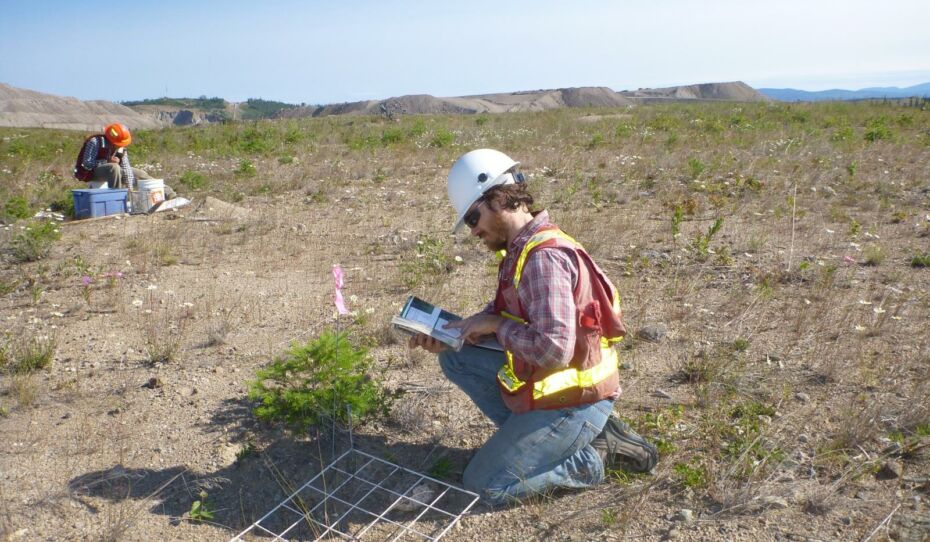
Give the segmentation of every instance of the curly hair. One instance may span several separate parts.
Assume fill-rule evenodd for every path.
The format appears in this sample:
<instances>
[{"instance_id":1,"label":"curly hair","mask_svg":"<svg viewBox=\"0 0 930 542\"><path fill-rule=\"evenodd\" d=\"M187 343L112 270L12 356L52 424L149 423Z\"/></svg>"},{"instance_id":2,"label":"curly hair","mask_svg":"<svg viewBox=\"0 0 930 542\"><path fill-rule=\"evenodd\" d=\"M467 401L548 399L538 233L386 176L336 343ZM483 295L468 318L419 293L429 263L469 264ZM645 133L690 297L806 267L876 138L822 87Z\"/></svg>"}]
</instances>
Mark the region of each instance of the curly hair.
<instances>
[{"instance_id":1,"label":"curly hair","mask_svg":"<svg viewBox=\"0 0 930 542\"><path fill-rule=\"evenodd\" d=\"M532 211L531 207L534 203L534 199L527 189L525 183L493 186L482 195L481 200L493 203L492 207L501 210L515 210L523 206Z\"/></svg>"}]
</instances>

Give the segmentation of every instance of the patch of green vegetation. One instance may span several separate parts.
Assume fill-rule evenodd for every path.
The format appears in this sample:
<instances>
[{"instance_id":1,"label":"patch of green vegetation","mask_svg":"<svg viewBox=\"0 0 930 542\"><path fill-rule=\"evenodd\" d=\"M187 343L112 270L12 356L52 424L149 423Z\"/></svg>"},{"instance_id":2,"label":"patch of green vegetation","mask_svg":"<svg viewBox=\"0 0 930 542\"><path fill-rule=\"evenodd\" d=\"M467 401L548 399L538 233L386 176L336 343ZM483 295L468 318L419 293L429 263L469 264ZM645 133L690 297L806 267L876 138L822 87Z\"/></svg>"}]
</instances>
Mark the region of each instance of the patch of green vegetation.
<instances>
[{"instance_id":1,"label":"patch of green vegetation","mask_svg":"<svg viewBox=\"0 0 930 542\"><path fill-rule=\"evenodd\" d=\"M698 464L696 459L689 463L675 463L673 466L673 471L679 481L684 487L697 489L705 487L707 483L707 477L706 468L702 465Z\"/></svg>"},{"instance_id":2,"label":"patch of green vegetation","mask_svg":"<svg viewBox=\"0 0 930 542\"><path fill-rule=\"evenodd\" d=\"M883 263L886 257L886 256L881 246L877 245L869 245L864 250L864 264L868 266L877 266Z\"/></svg>"},{"instance_id":3,"label":"patch of green vegetation","mask_svg":"<svg viewBox=\"0 0 930 542\"><path fill-rule=\"evenodd\" d=\"M452 146L455 142L455 135L451 131L444 129L440 129L434 133L434 135L430 142L430 146L436 148L444 148Z\"/></svg>"},{"instance_id":4,"label":"patch of green vegetation","mask_svg":"<svg viewBox=\"0 0 930 542\"><path fill-rule=\"evenodd\" d=\"M356 348L349 342L347 334L325 330L319 337L304 344L295 344L267 367L259 370L250 385L249 398L258 403L253 412L260 421L281 423L294 431L301 431L327 420L356 424L364 420L386 414L389 404L388 397L372 374L374 363L364 348Z\"/></svg>"},{"instance_id":5,"label":"patch of green vegetation","mask_svg":"<svg viewBox=\"0 0 930 542\"><path fill-rule=\"evenodd\" d=\"M604 136L600 133L594 133L591 137L589 141L585 145L585 149L592 150L604 144Z\"/></svg>"},{"instance_id":6,"label":"patch of green vegetation","mask_svg":"<svg viewBox=\"0 0 930 542\"><path fill-rule=\"evenodd\" d=\"M449 253L449 249L441 239L426 234L419 237L416 243L414 257L407 258L400 266L401 275L405 286L412 289L425 282L432 284L449 274L454 269L453 260Z\"/></svg>"},{"instance_id":7,"label":"patch of green vegetation","mask_svg":"<svg viewBox=\"0 0 930 542\"><path fill-rule=\"evenodd\" d=\"M689 174L691 179L696 179L706 170L706 166L702 162L696 158L688 158L688 166Z\"/></svg>"},{"instance_id":8,"label":"patch of green vegetation","mask_svg":"<svg viewBox=\"0 0 930 542\"><path fill-rule=\"evenodd\" d=\"M208 502L208 495L206 491L202 490L199 494L199 499L194 501L188 514L189 518L193 521L208 521L214 519L214 514L213 505Z\"/></svg>"},{"instance_id":9,"label":"patch of green vegetation","mask_svg":"<svg viewBox=\"0 0 930 542\"><path fill-rule=\"evenodd\" d=\"M401 143L404 139L405 135L402 129L398 127L391 127L384 130L381 135L380 141L382 145L387 146Z\"/></svg>"},{"instance_id":10,"label":"patch of green vegetation","mask_svg":"<svg viewBox=\"0 0 930 542\"><path fill-rule=\"evenodd\" d=\"M54 336L43 336L27 333L14 336L8 334L0 344L0 369L9 371L14 374L29 374L47 368L52 363L57 347L57 342Z\"/></svg>"},{"instance_id":11,"label":"patch of green vegetation","mask_svg":"<svg viewBox=\"0 0 930 542\"><path fill-rule=\"evenodd\" d=\"M430 467L427 472L431 477L441 480L451 480L454 467L453 462L447 457L440 457Z\"/></svg>"},{"instance_id":12,"label":"patch of green vegetation","mask_svg":"<svg viewBox=\"0 0 930 542\"><path fill-rule=\"evenodd\" d=\"M251 98L244 103L239 105L239 117L243 120L253 120L274 118L279 112L287 110L297 108L297 105L276 101Z\"/></svg>"},{"instance_id":13,"label":"patch of green vegetation","mask_svg":"<svg viewBox=\"0 0 930 542\"><path fill-rule=\"evenodd\" d=\"M206 188L208 183L206 178L202 173L191 170L186 170L179 178L179 182L184 186L191 190L200 190Z\"/></svg>"},{"instance_id":14,"label":"patch of green vegetation","mask_svg":"<svg viewBox=\"0 0 930 542\"><path fill-rule=\"evenodd\" d=\"M10 243L11 252L17 261L22 262L38 261L48 256L54 243L60 239L60 231L57 223L49 221L38 221L33 223L14 235Z\"/></svg>"},{"instance_id":15,"label":"patch of green vegetation","mask_svg":"<svg viewBox=\"0 0 930 542\"><path fill-rule=\"evenodd\" d=\"M710 226L705 234L698 234L692 242L692 247L696 249L701 258L706 258L709 253L709 246L714 236L718 233L722 226L724 219L721 217L716 219L712 225Z\"/></svg>"},{"instance_id":16,"label":"patch of green vegetation","mask_svg":"<svg viewBox=\"0 0 930 542\"><path fill-rule=\"evenodd\" d=\"M924 252L922 253L918 253L913 256L910 261L910 266L918 268L923 268L930 267L930 252Z\"/></svg>"},{"instance_id":17,"label":"patch of green vegetation","mask_svg":"<svg viewBox=\"0 0 930 542\"><path fill-rule=\"evenodd\" d=\"M188 108L196 108L208 110L220 109L224 109L226 105L225 100L218 97L208 98L204 95L197 98L172 98L166 97L132 101L123 101L122 104L127 106L154 105Z\"/></svg>"},{"instance_id":18,"label":"patch of green vegetation","mask_svg":"<svg viewBox=\"0 0 930 542\"><path fill-rule=\"evenodd\" d=\"M868 121L864 137L866 141L872 142L891 139L892 133L890 129L887 125L888 121L886 117L882 116Z\"/></svg>"},{"instance_id":19,"label":"patch of green vegetation","mask_svg":"<svg viewBox=\"0 0 930 542\"><path fill-rule=\"evenodd\" d=\"M237 168L233 172L238 176L243 177L253 177L257 175L257 171L256 167L253 162L247 159L243 159L239 161Z\"/></svg>"},{"instance_id":20,"label":"patch of green vegetation","mask_svg":"<svg viewBox=\"0 0 930 542\"><path fill-rule=\"evenodd\" d=\"M731 346L734 352L743 352L747 350L750 345L750 343L747 339L739 338L734 340Z\"/></svg>"},{"instance_id":21,"label":"patch of green vegetation","mask_svg":"<svg viewBox=\"0 0 930 542\"><path fill-rule=\"evenodd\" d=\"M7 200L3 207L4 215L7 217L15 219L24 219L29 218L32 214L29 203L24 196L13 196Z\"/></svg>"}]
</instances>

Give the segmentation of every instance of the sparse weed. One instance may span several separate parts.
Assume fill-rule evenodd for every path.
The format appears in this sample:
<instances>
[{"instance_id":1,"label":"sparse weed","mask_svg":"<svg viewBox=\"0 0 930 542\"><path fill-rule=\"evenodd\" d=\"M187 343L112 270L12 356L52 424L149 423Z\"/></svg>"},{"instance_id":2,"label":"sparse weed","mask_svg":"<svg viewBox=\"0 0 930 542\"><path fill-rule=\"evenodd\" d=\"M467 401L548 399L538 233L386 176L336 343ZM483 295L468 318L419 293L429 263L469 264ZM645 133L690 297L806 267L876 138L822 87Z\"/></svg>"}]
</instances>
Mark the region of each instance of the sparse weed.
<instances>
[{"instance_id":1,"label":"sparse weed","mask_svg":"<svg viewBox=\"0 0 930 542\"><path fill-rule=\"evenodd\" d=\"M171 363L177 361L183 342L186 335L191 314L190 308L183 306L177 310L171 308L155 302L154 296L149 296L141 321L147 362L152 365Z\"/></svg>"},{"instance_id":2,"label":"sparse weed","mask_svg":"<svg viewBox=\"0 0 930 542\"><path fill-rule=\"evenodd\" d=\"M681 224L683 220L683 209L681 205L675 206L671 221L671 230L673 239L677 239L681 233Z\"/></svg>"},{"instance_id":3,"label":"sparse weed","mask_svg":"<svg viewBox=\"0 0 930 542\"><path fill-rule=\"evenodd\" d=\"M918 253L913 255L910 261L910 266L917 268L923 268L930 267L930 252L924 252L922 253Z\"/></svg>"},{"instance_id":4,"label":"sparse weed","mask_svg":"<svg viewBox=\"0 0 930 542\"><path fill-rule=\"evenodd\" d=\"M214 519L214 513L213 506L207 499L209 494L203 490L199 493L199 500L194 500L188 513L190 520L195 521L208 521Z\"/></svg>"},{"instance_id":5,"label":"sparse weed","mask_svg":"<svg viewBox=\"0 0 930 542\"><path fill-rule=\"evenodd\" d=\"M247 159L241 159L239 162L237 168L233 171L237 176L249 178L257 175L257 169L253 162Z\"/></svg>"},{"instance_id":6,"label":"sparse weed","mask_svg":"<svg viewBox=\"0 0 930 542\"><path fill-rule=\"evenodd\" d=\"M207 187L207 179L202 173L191 170L186 170L179 178L179 182L184 186L190 190L201 190Z\"/></svg>"},{"instance_id":7,"label":"sparse weed","mask_svg":"<svg viewBox=\"0 0 930 542\"><path fill-rule=\"evenodd\" d=\"M3 211L6 217L14 219L25 219L30 217L32 213L28 201L22 196L12 196L4 205Z\"/></svg>"},{"instance_id":8,"label":"sparse weed","mask_svg":"<svg viewBox=\"0 0 930 542\"><path fill-rule=\"evenodd\" d=\"M688 463L674 463L673 470L678 480L684 487L698 489L705 487L707 484L707 477L706 468L695 459Z\"/></svg>"},{"instance_id":9,"label":"sparse weed","mask_svg":"<svg viewBox=\"0 0 930 542\"><path fill-rule=\"evenodd\" d=\"M442 129L436 132L430 142L430 146L436 148L443 148L451 146L455 143L455 135L450 131Z\"/></svg>"},{"instance_id":10,"label":"sparse weed","mask_svg":"<svg viewBox=\"0 0 930 542\"><path fill-rule=\"evenodd\" d=\"M441 480L447 480L451 479L454 466L453 462L447 457L440 457L434 462L428 470L427 473L434 478Z\"/></svg>"},{"instance_id":11,"label":"sparse weed","mask_svg":"<svg viewBox=\"0 0 930 542\"><path fill-rule=\"evenodd\" d=\"M722 218L717 218L711 226L710 226L705 234L698 234L692 242L692 247L696 249L700 258L706 258L709 253L709 246L712 239L719 231L723 225L724 219Z\"/></svg>"},{"instance_id":12,"label":"sparse weed","mask_svg":"<svg viewBox=\"0 0 930 542\"><path fill-rule=\"evenodd\" d=\"M414 256L408 258L401 264L400 271L405 286L412 289L425 282L433 283L449 273L454 269L453 260L443 241L429 235L421 235L416 242Z\"/></svg>"},{"instance_id":13,"label":"sparse weed","mask_svg":"<svg viewBox=\"0 0 930 542\"><path fill-rule=\"evenodd\" d=\"M54 243L60 239L60 230L56 223L49 221L41 221L33 223L14 236L11 241L12 254L17 261L22 262L38 261L48 256Z\"/></svg>"},{"instance_id":14,"label":"sparse weed","mask_svg":"<svg viewBox=\"0 0 930 542\"><path fill-rule=\"evenodd\" d=\"M864 249L864 263L868 266L877 266L883 263L886 256L881 246L877 245L870 245Z\"/></svg>"},{"instance_id":15,"label":"sparse weed","mask_svg":"<svg viewBox=\"0 0 930 542\"><path fill-rule=\"evenodd\" d=\"M688 159L688 166L689 174L691 179L696 179L706 170L706 166L698 159L693 157Z\"/></svg>"},{"instance_id":16,"label":"sparse weed","mask_svg":"<svg viewBox=\"0 0 930 542\"><path fill-rule=\"evenodd\" d=\"M15 335L10 336L0 356L0 369L5 365L11 372L19 374L27 374L47 368L53 360L57 347L57 338L52 335L40 335L33 333L22 332Z\"/></svg>"}]
</instances>

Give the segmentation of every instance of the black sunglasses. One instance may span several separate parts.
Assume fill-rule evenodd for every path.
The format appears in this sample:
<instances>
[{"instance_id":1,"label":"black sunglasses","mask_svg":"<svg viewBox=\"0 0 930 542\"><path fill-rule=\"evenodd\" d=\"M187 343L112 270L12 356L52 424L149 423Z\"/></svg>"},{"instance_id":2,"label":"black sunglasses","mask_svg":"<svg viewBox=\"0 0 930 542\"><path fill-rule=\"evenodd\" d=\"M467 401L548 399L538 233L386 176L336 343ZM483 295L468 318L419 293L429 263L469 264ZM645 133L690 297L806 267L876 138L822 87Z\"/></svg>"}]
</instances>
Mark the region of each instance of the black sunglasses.
<instances>
[{"instance_id":1,"label":"black sunglasses","mask_svg":"<svg viewBox=\"0 0 930 542\"><path fill-rule=\"evenodd\" d=\"M484 200L479 198L475 203L473 209L464 215L463 220L464 224L470 228L474 228L478 223L480 219L481 215L480 207Z\"/></svg>"}]
</instances>

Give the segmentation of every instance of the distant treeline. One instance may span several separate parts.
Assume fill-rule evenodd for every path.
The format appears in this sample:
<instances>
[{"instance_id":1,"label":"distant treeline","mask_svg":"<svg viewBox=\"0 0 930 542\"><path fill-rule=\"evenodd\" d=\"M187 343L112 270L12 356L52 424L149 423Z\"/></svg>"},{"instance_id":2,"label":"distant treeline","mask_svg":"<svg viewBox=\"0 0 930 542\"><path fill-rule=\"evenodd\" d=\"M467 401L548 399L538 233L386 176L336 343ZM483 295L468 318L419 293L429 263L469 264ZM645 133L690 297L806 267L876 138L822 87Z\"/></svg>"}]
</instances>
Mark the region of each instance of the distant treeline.
<instances>
[{"instance_id":1,"label":"distant treeline","mask_svg":"<svg viewBox=\"0 0 930 542\"><path fill-rule=\"evenodd\" d=\"M125 101L120 103L127 106L152 105L167 106L187 108L196 108L206 110L224 110L226 107L226 101L218 97L208 98L204 95L197 98L171 98L167 97L141 100L135 101Z\"/></svg>"},{"instance_id":2,"label":"distant treeline","mask_svg":"<svg viewBox=\"0 0 930 542\"><path fill-rule=\"evenodd\" d=\"M153 105L175 107L189 109L197 109L212 112L220 113L226 117L232 117L243 120L253 120L273 118L278 111L299 107L299 105L276 101L251 98L243 103L239 104L237 108L230 108L228 103L223 99L218 97L208 98L204 95L197 98L171 98L167 97L132 101L125 101L120 103L127 106Z\"/></svg>"}]
</instances>

